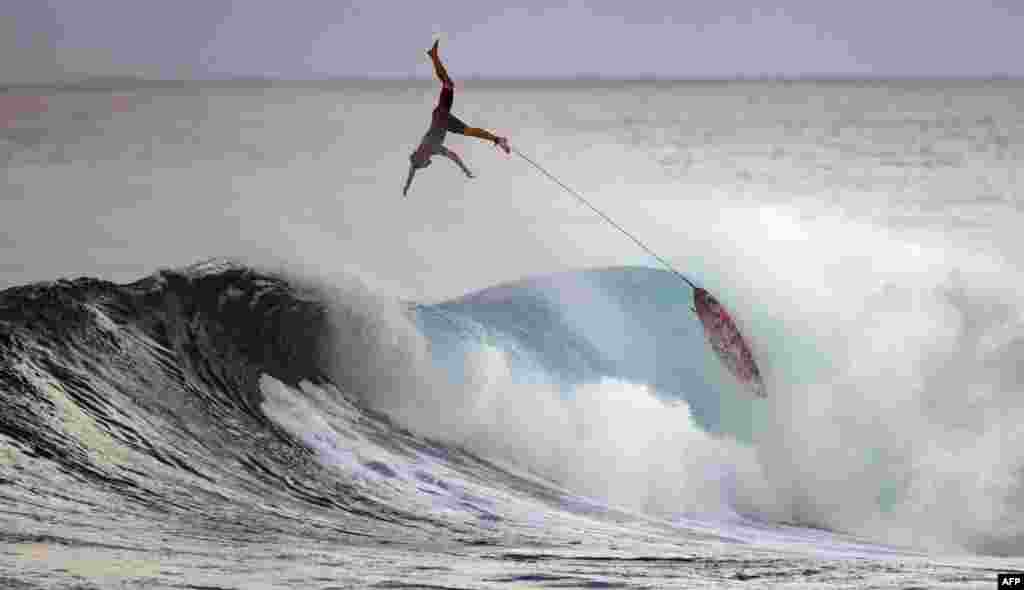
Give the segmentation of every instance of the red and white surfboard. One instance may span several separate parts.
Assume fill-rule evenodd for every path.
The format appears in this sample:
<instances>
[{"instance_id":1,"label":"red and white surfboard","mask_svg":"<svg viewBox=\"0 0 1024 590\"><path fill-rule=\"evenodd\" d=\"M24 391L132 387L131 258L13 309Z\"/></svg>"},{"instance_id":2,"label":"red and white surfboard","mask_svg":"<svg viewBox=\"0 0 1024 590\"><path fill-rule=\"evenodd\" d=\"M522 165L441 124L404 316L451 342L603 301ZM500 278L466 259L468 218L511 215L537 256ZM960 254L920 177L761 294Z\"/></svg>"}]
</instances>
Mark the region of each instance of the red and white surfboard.
<instances>
[{"instance_id":1,"label":"red and white surfboard","mask_svg":"<svg viewBox=\"0 0 1024 590\"><path fill-rule=\"evenodd\" d=\"M743 338L729 313L712 295L702 288L696 287L694 291L694 308L703 326L706 338L720 360L737 380L759 397L767 397L767 392L758 367L753 357L751 349Z\"/></svg>"}]
</instances>

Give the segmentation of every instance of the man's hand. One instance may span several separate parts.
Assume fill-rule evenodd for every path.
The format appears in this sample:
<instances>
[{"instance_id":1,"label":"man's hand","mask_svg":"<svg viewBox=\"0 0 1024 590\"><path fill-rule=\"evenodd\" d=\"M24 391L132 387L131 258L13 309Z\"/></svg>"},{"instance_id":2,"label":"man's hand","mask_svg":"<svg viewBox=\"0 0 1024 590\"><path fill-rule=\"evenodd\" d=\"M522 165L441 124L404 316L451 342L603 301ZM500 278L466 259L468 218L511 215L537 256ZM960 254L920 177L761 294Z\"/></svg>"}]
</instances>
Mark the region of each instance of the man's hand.
<instances>
[{"instance_id":1,"label":"man's hand","mask_svg":"<svg viewBox=\"0 0 1024 590\"><path fill-rule=\"evenodd\" d=\"M416 171L416 167L410 164L410 167L407 179L405 185L403 189L403 197L407 196L407 194Z\"/></svg>"}]
</instances>

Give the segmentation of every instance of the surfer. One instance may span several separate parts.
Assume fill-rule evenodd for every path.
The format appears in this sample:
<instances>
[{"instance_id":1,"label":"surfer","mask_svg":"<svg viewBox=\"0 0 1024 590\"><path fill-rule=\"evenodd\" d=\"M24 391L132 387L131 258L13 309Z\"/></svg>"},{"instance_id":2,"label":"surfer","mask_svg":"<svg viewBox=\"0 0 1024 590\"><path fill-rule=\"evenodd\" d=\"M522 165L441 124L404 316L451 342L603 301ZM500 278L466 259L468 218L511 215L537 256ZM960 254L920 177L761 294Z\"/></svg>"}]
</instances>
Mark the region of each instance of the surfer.
<instances>
[{"instance_id":1,"label":"surfer","mask_svg":"<svg viewBox=\"0 0 1024 590\"><path fill-rule=\"evenodd\" d=\"M438 55L438 41L435 41L431 49L427 52L431 59L437 76L442 85L439 101L433 112L430 128L423 137L419 146L409 157L410 167L407 180L403 189L403 196L407 193L417 169L424 168L430 164L432 155L443 155L458 165L468 178L475 177L457 154L443 145L446 133L450 132L491 141L508 154L510 150L507 138L498 136L482 128L469 127L450 112L454 98L454 85Z\"/></svg>"}]
</instances>

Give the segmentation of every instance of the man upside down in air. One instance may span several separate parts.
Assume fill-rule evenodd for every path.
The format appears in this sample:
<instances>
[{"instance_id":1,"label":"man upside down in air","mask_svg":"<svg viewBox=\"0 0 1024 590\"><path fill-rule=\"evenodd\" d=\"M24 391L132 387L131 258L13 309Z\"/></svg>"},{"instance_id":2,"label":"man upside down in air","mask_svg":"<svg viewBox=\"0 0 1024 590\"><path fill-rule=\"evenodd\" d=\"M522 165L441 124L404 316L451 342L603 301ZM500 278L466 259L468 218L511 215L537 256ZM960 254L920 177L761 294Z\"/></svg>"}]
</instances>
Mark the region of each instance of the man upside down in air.
<instances>
[{"instance_id":1,"label":"man upside down in air","mask_svg":"<svg viewBox=\"0 0 1024 590\"><path fill-rule=\"evenodd\" d=\"M436 40L428 53L433 63L436 74L442 85L439 102L433 111L431 126L424 136L419 146L410 156L410 167L407 180L403 190L403 196L407 193L417 169L424 168L430 164L432 155L443 155L456 163L469 178L475 177L455 152L445 147L443 143L447 132L475 137L493 142L507 153L511 152L506 138L497 136L486 130L479 128L469 127L450 112L454 98L454 85L438 55L438 43Z\"/></svg>"}]
</instances>

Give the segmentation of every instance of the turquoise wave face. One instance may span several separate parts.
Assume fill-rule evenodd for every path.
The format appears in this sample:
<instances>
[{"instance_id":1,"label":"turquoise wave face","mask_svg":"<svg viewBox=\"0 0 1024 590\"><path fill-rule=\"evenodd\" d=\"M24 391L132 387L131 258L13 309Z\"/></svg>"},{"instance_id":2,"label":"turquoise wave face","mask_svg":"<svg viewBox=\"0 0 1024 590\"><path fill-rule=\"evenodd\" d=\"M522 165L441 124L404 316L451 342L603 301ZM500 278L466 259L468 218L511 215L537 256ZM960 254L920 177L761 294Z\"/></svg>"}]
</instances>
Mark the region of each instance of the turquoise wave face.
<instances>
[{"instance_id":1,"label":"turquoise wave face","mask_svg":"<svg viewBox=\"0 0 1024 590\"><path fill-rule=\"evenodd\" d=\"M699 321L691 310L691 291L669 272L642 267L615 267L569 272L496 286L436 305L415 307L415 319L430 341L434 360L449 368L454 379L462 378L466 353L484 343L502 348L512 361L515 376L522 381L538 380L559 385L564 395L571 395L574 386L610 377L650 386L662 400L686 400L696 423L705 430L750 442L763 419L757 402L734 381L709 350ZM767 312L754 309L752 327L760 332L783 334ZM757 360L770 362L787 374L793 372L782 360L793 351L793 342L787 342L779 354L765 354Z\"/></svg>"}]
</instances>

